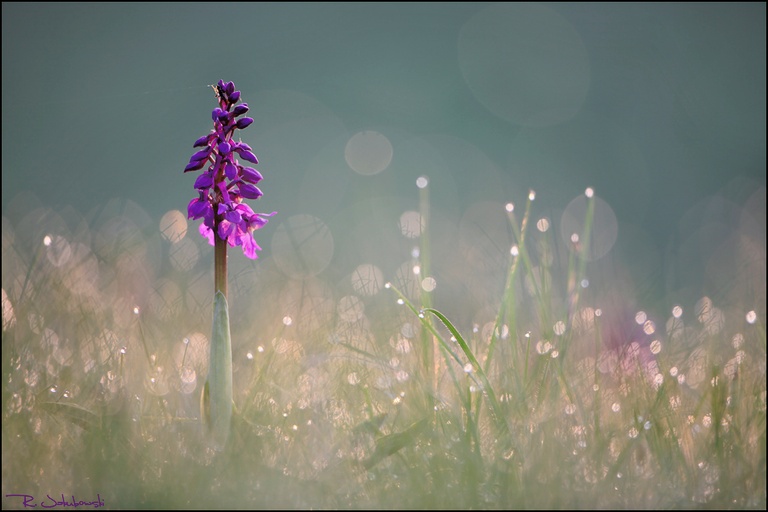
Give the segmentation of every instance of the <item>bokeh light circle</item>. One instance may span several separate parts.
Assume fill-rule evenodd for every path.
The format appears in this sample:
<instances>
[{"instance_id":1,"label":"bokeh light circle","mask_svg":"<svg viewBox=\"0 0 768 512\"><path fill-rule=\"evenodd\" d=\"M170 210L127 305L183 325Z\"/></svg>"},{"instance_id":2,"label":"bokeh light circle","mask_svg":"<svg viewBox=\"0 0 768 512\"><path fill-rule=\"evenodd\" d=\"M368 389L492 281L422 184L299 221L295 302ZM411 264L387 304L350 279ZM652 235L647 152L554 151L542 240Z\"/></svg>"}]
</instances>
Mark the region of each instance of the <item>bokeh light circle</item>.
<instances>
[{"instance_id":1,"label":"bokeh light circle","mask_svg":"<svg viewBox=\"0 0 768 512\"><path fill-rule=\"evenodd\" d=\"M352 274L351 279L351 283L356 293L365 296L372 296L378 293L384 284L383 272L376 266L371 264L363 264L358 266Z\"/></svg>"},{"instance_id":2,"label":"bokeh light circle","mask_svg":"<svg viewBox=\"0 0 768 512\"><path fill-rule=\"evenodd\" d=\"M187 232L188 227L186 218L180 210L170 210L164 214L159 223L159 228L163 238L174 244L178 242L184 238Z\"/></svg>"},{"instance_id":3,"label":"bokeh light circle","mask_svg":"<svg viewBox=\"0 0 768 512\"><path fill-rule=\"evenodd\" d=\"M374 175L386 169L389 165L393 156L393 148L388 138L380 133L375 131L364 131L356 134L350 138L345 147L345 158L350 168L362 175Z\"/></svg>"},{"instance_id":4,"label":"bokeh light circle","mask_svg":"<svg viewBox=\"0 0 768 512\"><path fill-rule=\"evenodd\" d=\"M563 239L569 247L583 247L583 253L586 261L594 261L603 257L613 248L618 236L618 222L614 211L605 201L598 197L587 199L583 194L572 200L565 209L561 219L561 232ZM589 239L585 240L578 239L579 244L573 244L569 242L574 234L584 234L589 201L594 202L594 207Z\"/></svg>"}]
</instances>

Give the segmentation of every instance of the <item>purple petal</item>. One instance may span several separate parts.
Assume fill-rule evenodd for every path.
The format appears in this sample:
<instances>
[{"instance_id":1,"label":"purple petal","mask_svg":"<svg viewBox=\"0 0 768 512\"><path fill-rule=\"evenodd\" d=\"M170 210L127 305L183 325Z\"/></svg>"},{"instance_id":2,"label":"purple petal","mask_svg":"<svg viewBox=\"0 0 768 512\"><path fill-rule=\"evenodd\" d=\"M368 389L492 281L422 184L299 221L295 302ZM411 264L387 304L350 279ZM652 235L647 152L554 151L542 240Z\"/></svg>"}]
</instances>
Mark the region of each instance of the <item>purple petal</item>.
<instances>
[{"instance_id":1,"label":"purple petal","mask_svg":"<svg viewBox=\"0 0 768 512\"><path fill-rule=\"evenodd\" d=\"M276 214L278 212L273 212L269 214L265 214L261 213L255 214L248 219L247 224L251 230L256 230L261 228L268 223L268 218Z\"/></svg>"},{"instance_id":2,"label":"purple petal","mask_svg":"<svg viewBox=\"0 0 768 512\"><path fill-rule=\"evenodd\" d=\"M207 159L209 156L211 151L210 148L206 148L208 149L201 150L197 152L190 157L190 162L194 161L203 160Z\"/></svg>"},{"instance_id":3,"label":"purple petal","mask_svg":"<svg viewBox=\"0 0 768 512\"><path fill-rule=\"evenodd\" d=\"M252 236L250 232L248 232L241 237L241 241L243 252L245 256L251 259L258 259L257 251L261 250L261 247L257 244L255 240Z\"/></svg>"},{"instance_id":4,"label":"purple petal","mask_svg":"<svg viewBox=\"0 0 768 512\"><path fill-rule=\"evenodd\" d=\"M212 110L212 121L216 121L221 117L222 113L226 114L227 113L220 108L218 107Z\"/></svg>"},{"instance_id":5,"label":"purple petal","mask_svg":"<svg viewBox=\"0 0 768 512\"><path fill-rule=\"evenodd\" d=\"M226 220L221 220L218 227L218 234L221 239L227 240L236 228L238 226Z\"/></svg>"},{"instance_id":6,"label":"purple petal","mask_svg":"<svg viewBox=\"0 0 768 512\"><path fill-rule=\"evenodd\" d=\"M242 141L237 143L237 147L243 149L250 151L253 151L251 147L246 143Z\"/></svg>"},{"instance_id":7,"label":"purple petal","mask_svg":"<svg viewBox=\"0 0 768 512\"><path fill-rule=\"evenodd\" d=\"M207 172L200 175L195 181L194 188L199 189L206 189L211 187L213 183L213 178L211 174Z\"/></svg>"},{"instance_id":8,"label":"purple petal","mask_svg":"<svg viewBox=\"0 0 768 512\"><path fill-rule=\"evenodd\" d=\"M219 181L216 185L218 189L222 196L223 197L225 198L225 202L230 202L229 200L229 196L226 183L222 180L223 181Z\"/></svg>"},{"instance_id":9,"label":"purple petal","mask_svg":"<svg viewBox=\"0 0 768 512\"><path fill-rule=\"evenodd\" d=\"M235 86L233 82L231 81L227 83L226 82L225 89L227 94L230 95L235 91Z\"/></svg>"},{"instance_id":10,"label":"purple petal","mask_svg":"<svg viewBox=\"0 0 768 512\"><path fill-rule=\"evenodd\" d=\"M249 199L257 199L263 195L259 188L253 185L246 183L240 183L238 186L239 192L242 197Z\"/></svg>"},{"instance_id":11,"label":"purple petal","mask_svg":"<svg viewBox=\"0 0 768 512\"><path fill-rule=\"evenodd\" d=\"M223 141L218 145L218 149L220 153L220 154L225 155L229 154L231 150L231 147L229 143L225 141Z\"/></svg>"},{"instance_id":12,"label":"purple petal","mask_svg":"<svg viewBox=\"0 0 768 512\"><path fill-rule=\"evenodd\" d=\"M197 198L193 198L190 202L188 206L188 218L196 219L204 217L206 218L209 217L212 210L210 203L205 199Z\"/></svg>"},{"instance_id":13,"label":"purple petal","mask_svg":"<svg viewBox=\"0 0 768 512\"><path fill-rule=\"evenodd\" d=\"M231 210L226 212L224 216L226 220L227 220L232 223L237 224L239 225L242 221L242 219L241 215L238 211L234 210Z\"/></svg>"},{"instance_id":14,"label":"purple petal","mask_svg":"<svg viewBox=\"0 0 768 512\"><path fill-rule=\"evenodd\" d=\"M249 117L244 117L237 121L236 125L238 129L243 129L250 125L252 122L253 124L253 119Z\"/></svg>"},{"instance_id":15,"label":"purple petal","mask_svg":"<svg viewBox=\"0 0 768 512\"><path fill-rule=\"evenodd\" d=\"M203 223L199 227L199 232L204 238L208 239L209 245L215 245L214 238L214 234L212 229Z\"/></svg>"},{"instance_id":16,"label":"purple petal","mask_svg":"<svg viewBox=\"0 0 768 512\"><path fill-rule=\"evenodd\" d=\"M243 180L247 182L252 184L256 184L263 179L263 176L255 169L249 167L245 167L241 169L240 175Z\"/></svg>"},{"instance_id":17,"label":"purple petal","mask_svg":"<svg viewBox=\"0 0 768 512\"><path fill-rule=\"evenodd\" d=\"M237 151L241 158L258 165L258 161L256 157L252 152L241 147Z\"/></svg>"},{"instance_id":18,"label":"purple petal","mask_svg":"<svg viewBox=\"0 0 768 512\"><path fill-rule=\"evenodd\" d=\"M235 91L230 94L228 94L229 100L231 103L235 103L239 100L240 96L240 91Z\"/></svg>"},{"instance_id":19,"label":"purple petal","mask_svg":"<svg viewBox=\"0 0 768 512\"><path fill-rule=\"evenodd\" d=\"M235 117L239 116L245 113L249 110L248 103L244 103L239 105L235 106L232 112Z\"/></svg>"},{"instance_id":20,"label":"purple petal","mask_svg":"<svg viewBox=\"0 0 768 512\"><path fill-rule=\"evenodd\" d=\"M249 219L254 213L252 209L245 203L239 203L235 205L234 209L238 211L245 219Z\"/></svg>"},{"instance_id":21,"label":"purple petal","mask_svg":"<svg viewBox=\"0 0 768 512\"><path fill-rule=\"evenodd\" d=\"M225 173L226 177L230 180L232 180L236 179L238 173L237 172L237 168L232 163L228 163L225 167Z\"/></svg>"},{"instance_id":22,"label":"purple petal","mask_svg":"<svg viewBox=\"0 0 768 512\"><path fill-rule=\"evenodd\" d=\"M206 146L208 142L209 135L208 135L198 138L193 145L193 147L197 147Z\"/></svg>"},{"instance_id":23,"label":"purple petal","mask_svg":"<svg viewBox=\"0 0 768 512\"><path fill-rule=\"evenodd\" d=\"M205 160L200 160L202 161L191 161L185 168L183 172L185 173L187 172L201 169L205 164Z\"/></svg>"}]
</instances>

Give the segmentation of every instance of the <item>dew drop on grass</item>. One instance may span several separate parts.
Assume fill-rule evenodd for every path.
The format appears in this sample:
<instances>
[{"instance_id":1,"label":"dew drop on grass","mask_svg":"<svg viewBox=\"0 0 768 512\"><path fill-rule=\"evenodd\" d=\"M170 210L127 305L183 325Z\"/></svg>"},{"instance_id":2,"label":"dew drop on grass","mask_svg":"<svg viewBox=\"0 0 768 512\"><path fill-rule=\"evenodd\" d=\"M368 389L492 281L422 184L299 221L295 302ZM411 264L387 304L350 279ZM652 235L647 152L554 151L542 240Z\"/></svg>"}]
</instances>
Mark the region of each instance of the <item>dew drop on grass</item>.
<instances>
[{"instance_id":1,"label":"dew drop on grass","mask_svg":"<svg viewBox=\"0 0 768 512\"><path fill-rule=\"evenodd\" d=\"M672 314L674 318L679 318L682 316L683 310L681 306L677 305L675 305L672 309Z\"/></svg>"},{"instance_id":2,"label":"dew drop on grass","mask_svg":"<svg viewBox=\"0 0 768 512\"><path fill-rule=\"evenodd\" d=\"M639 435L639 431L634 427L631 427L629 430L628 434L630 438L634 439L635 438Z\"/></svg>"},{"instance_id":3,"label":"dew drop on grass","mask_svg":"<svg viewBox=\"0 0 768 512\"><path fill-rule=\"evenodd\" d=\"M619 403L618 402L614 402L611 407L611 408L614 413L618 413L621 409L621 407Z\"/></svg>"},{"instance_id":4,"label":"dew drop on grass","mask_svg":"<svg viewBox=\"0 0 768 512\"><path fill-rule=\"evenodd\" d=\"M589 187L585 189L585 194L587 198L591 198L594 196L594 192L593 188Z\"/></svg>"},{"instance_id":5,"label":"dew drop on grass","mask_svg":"<svg viewBox=\"0 0 768 512\"><path fill-rule=\"evenodd\" d=\"M560 335L564 334L566 327L565 323L563 321L559 321L554 324L553 329L554 333L559 336Z\"/></svg>"},{"instance_id":6,"label":"dew drop on grass","mask_svg":"<svg viewBox=\"0 0 768 512\"><path fill-rule=\"evenodd\" d=\"M653 355L657 354L661 351L662 347L661 341L657 340L653 340L650 345L650 350Z\"/></svg>"},{"instance_id":7,"label":"dew drop on grass","mask_svg":"<svg viewBox=\"0 0 768 512\"><path fill-rule=\"evenodd\" d=\"M755 323L757 319L757 315L755 311L754 310L750 310L746 315L746 320L749 324L753 324Z\"/></svg>"},{"instance_id":8,"label":"dew drop on grass","mask_svg":"<svg viewBox=\"0 0 768 512\"><path fill-rule=\"evenodd\" d=\"M423 189L427 187L428 185L428 178L425 176L421 176L416 180L416 184L418 188Z\"/></svg>"},{"instance_id":9,"label":"dew drop on grass","mask_svg":"<svg viewBox=\"0 0 768 512\"><path fill-rule=\"evenodd\" d=\"M471 363L466 363L463 368L464 372L469 373L471 373L473 368Z\"/></svg>"},{"instance_id":10,"label":"dew drop on grass","mask_svg":"<svg viewBox=\"0 0 768 512\"><path fill-rule=\"evenodd\" d=\"M575 405L570 403L566 405L564 411L566 415L572 415L575 413L576 409Z\"/></svg>"},{"instance_id":11,"label":"dew drop on grass","mask_svg":"<svg viewBox=\"0 0 768 512\"><path fill-rule=\"evenodd\" d=\"M518 256L519 254L519 249L517 245L513 245L510 250L510 254L513 256Z\"/></svg>"},{"instance_id":12,"label":"dew drop on grass","mask_svg":"<svg viewBox=\"0 0 768 512\"><path fill-rule=\"evenodd\" d=\"M647 318L646 312L642 311L638 311L635 316L635 321L638 325L642 325L646 322Z\"/></svg>"},{"instance_id":13,"label":"dew drop on grass","mask_svg":"<svg viewBox=\"0 0 768 512\"><path fill-rule=\"evenodd\" d=\"M512 213L514 210L514 205L512 202L508 202L505 206L505 209L508 213Z\"/></svg>"},{"instance_id":14,"label":"dew drop on grass","mask_svg":"<svg viewBox=\"0 0 768 512\"><path fill-rule=\"evenodd\" d=\"M536 225L538 230L543 233L547 231L549 229L550 225L549 220L546 218L542 218L538 220Z\"/></svg>"},{"instance_id":15,"label":"dew drop on grass","mask_svg":"<svg viewBox=\"0 0 768 512\"><path fill-rule=\"evenodd\" d=\"M534 201L536 196L536 192L532 189L529 191L528 198L530 201Z\"/></svg>"}]
</instances>

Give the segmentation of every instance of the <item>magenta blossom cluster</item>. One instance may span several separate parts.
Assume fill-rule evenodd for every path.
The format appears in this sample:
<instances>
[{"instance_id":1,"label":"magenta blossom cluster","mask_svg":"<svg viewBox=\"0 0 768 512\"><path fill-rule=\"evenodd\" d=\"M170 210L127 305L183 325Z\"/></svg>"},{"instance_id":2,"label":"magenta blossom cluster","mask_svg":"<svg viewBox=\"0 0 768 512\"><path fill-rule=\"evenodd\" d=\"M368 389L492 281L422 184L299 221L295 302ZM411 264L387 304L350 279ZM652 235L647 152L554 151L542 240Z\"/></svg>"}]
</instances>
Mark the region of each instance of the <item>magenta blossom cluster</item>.
<instances>
[{"instance_id":1,"label":"magenta blossom cluster","mask_svg":"<svg viewBox=\"0 0 768 512\"><path fill-rule=\"evenodd\" d=\"M264 226L275 212L269 214L255 213L247 204L243 203L243 199L257 199L262 196L262 191L256 186L263 177L255 168L241 165L237 157L254 165L259 163L249 144L232 139L234 132L250 125L254 120L249 117L240 117L250 109L246 103L237 104L240 98L240 91L235 90L234 83L220 80L214 88L220 106L212 111L214 131L196 140L193 147L203 148L193 154L183 172L196 171L206 168L195 182L194 187L198 190L199 196L191 200L188 206L188 218L204 220L199 229L202 236L206 237L211 245L215 244L215 235L232 246L241 246L245 255L254 260L260 248L253 237L253 231Z\"/></svg>"}]
</instances>

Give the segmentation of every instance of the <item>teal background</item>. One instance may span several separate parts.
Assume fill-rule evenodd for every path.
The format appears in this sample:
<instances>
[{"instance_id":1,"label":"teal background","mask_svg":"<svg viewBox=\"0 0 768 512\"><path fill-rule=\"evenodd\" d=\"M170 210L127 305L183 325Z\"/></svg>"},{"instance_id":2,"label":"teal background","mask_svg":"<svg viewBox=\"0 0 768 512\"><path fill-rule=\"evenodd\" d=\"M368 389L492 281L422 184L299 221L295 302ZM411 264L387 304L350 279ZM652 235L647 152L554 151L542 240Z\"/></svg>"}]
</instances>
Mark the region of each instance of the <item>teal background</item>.
<instances>
[{"instance_id":1,"label":"teal background","mask_svg":"<svg viewBox=\"0 0 768 512\"><path fill-rule=\"evenodd\" d=\"M704 196L715 193L736 176L765 185L765 4L540 4L571 24L587 50L589 81L586 96L576 115L563 124L532 130L498 117L475 98L463 77L457 53L461 27L489 4L477 3L371 4L341 3L281 4L69 4L3 3L2 212L20 191L31 190L45 205L83 208L109 197L131 198L153 215L184 208L192 193L193 177L181 175L196 138L210 129L211 91L206 86L221 78L235 81L257 122L243 134L261 160L265 195L259 206L286 214L302 209L294 200L312 158L336 136L374 129L395 140L442 133L472 143L505 175L504 191L491 190L487 182L471 180L473 169L458 169L459 200L474 193L515 196L532 187L561 207L586 186L593 186L622 219L640 223L657 236L668 237L680 216ZM418 171L395 144L391 180L410 188ZM289 98L282 104L268 103L270 90L299 92L311 107ZM292 138L269 138L265 134L288 122L297 123ZM521 61L520 72L530 72L536 62ZM567 80L569 69L563 69L552 81Z\"/></svg>"}]
</instances>

